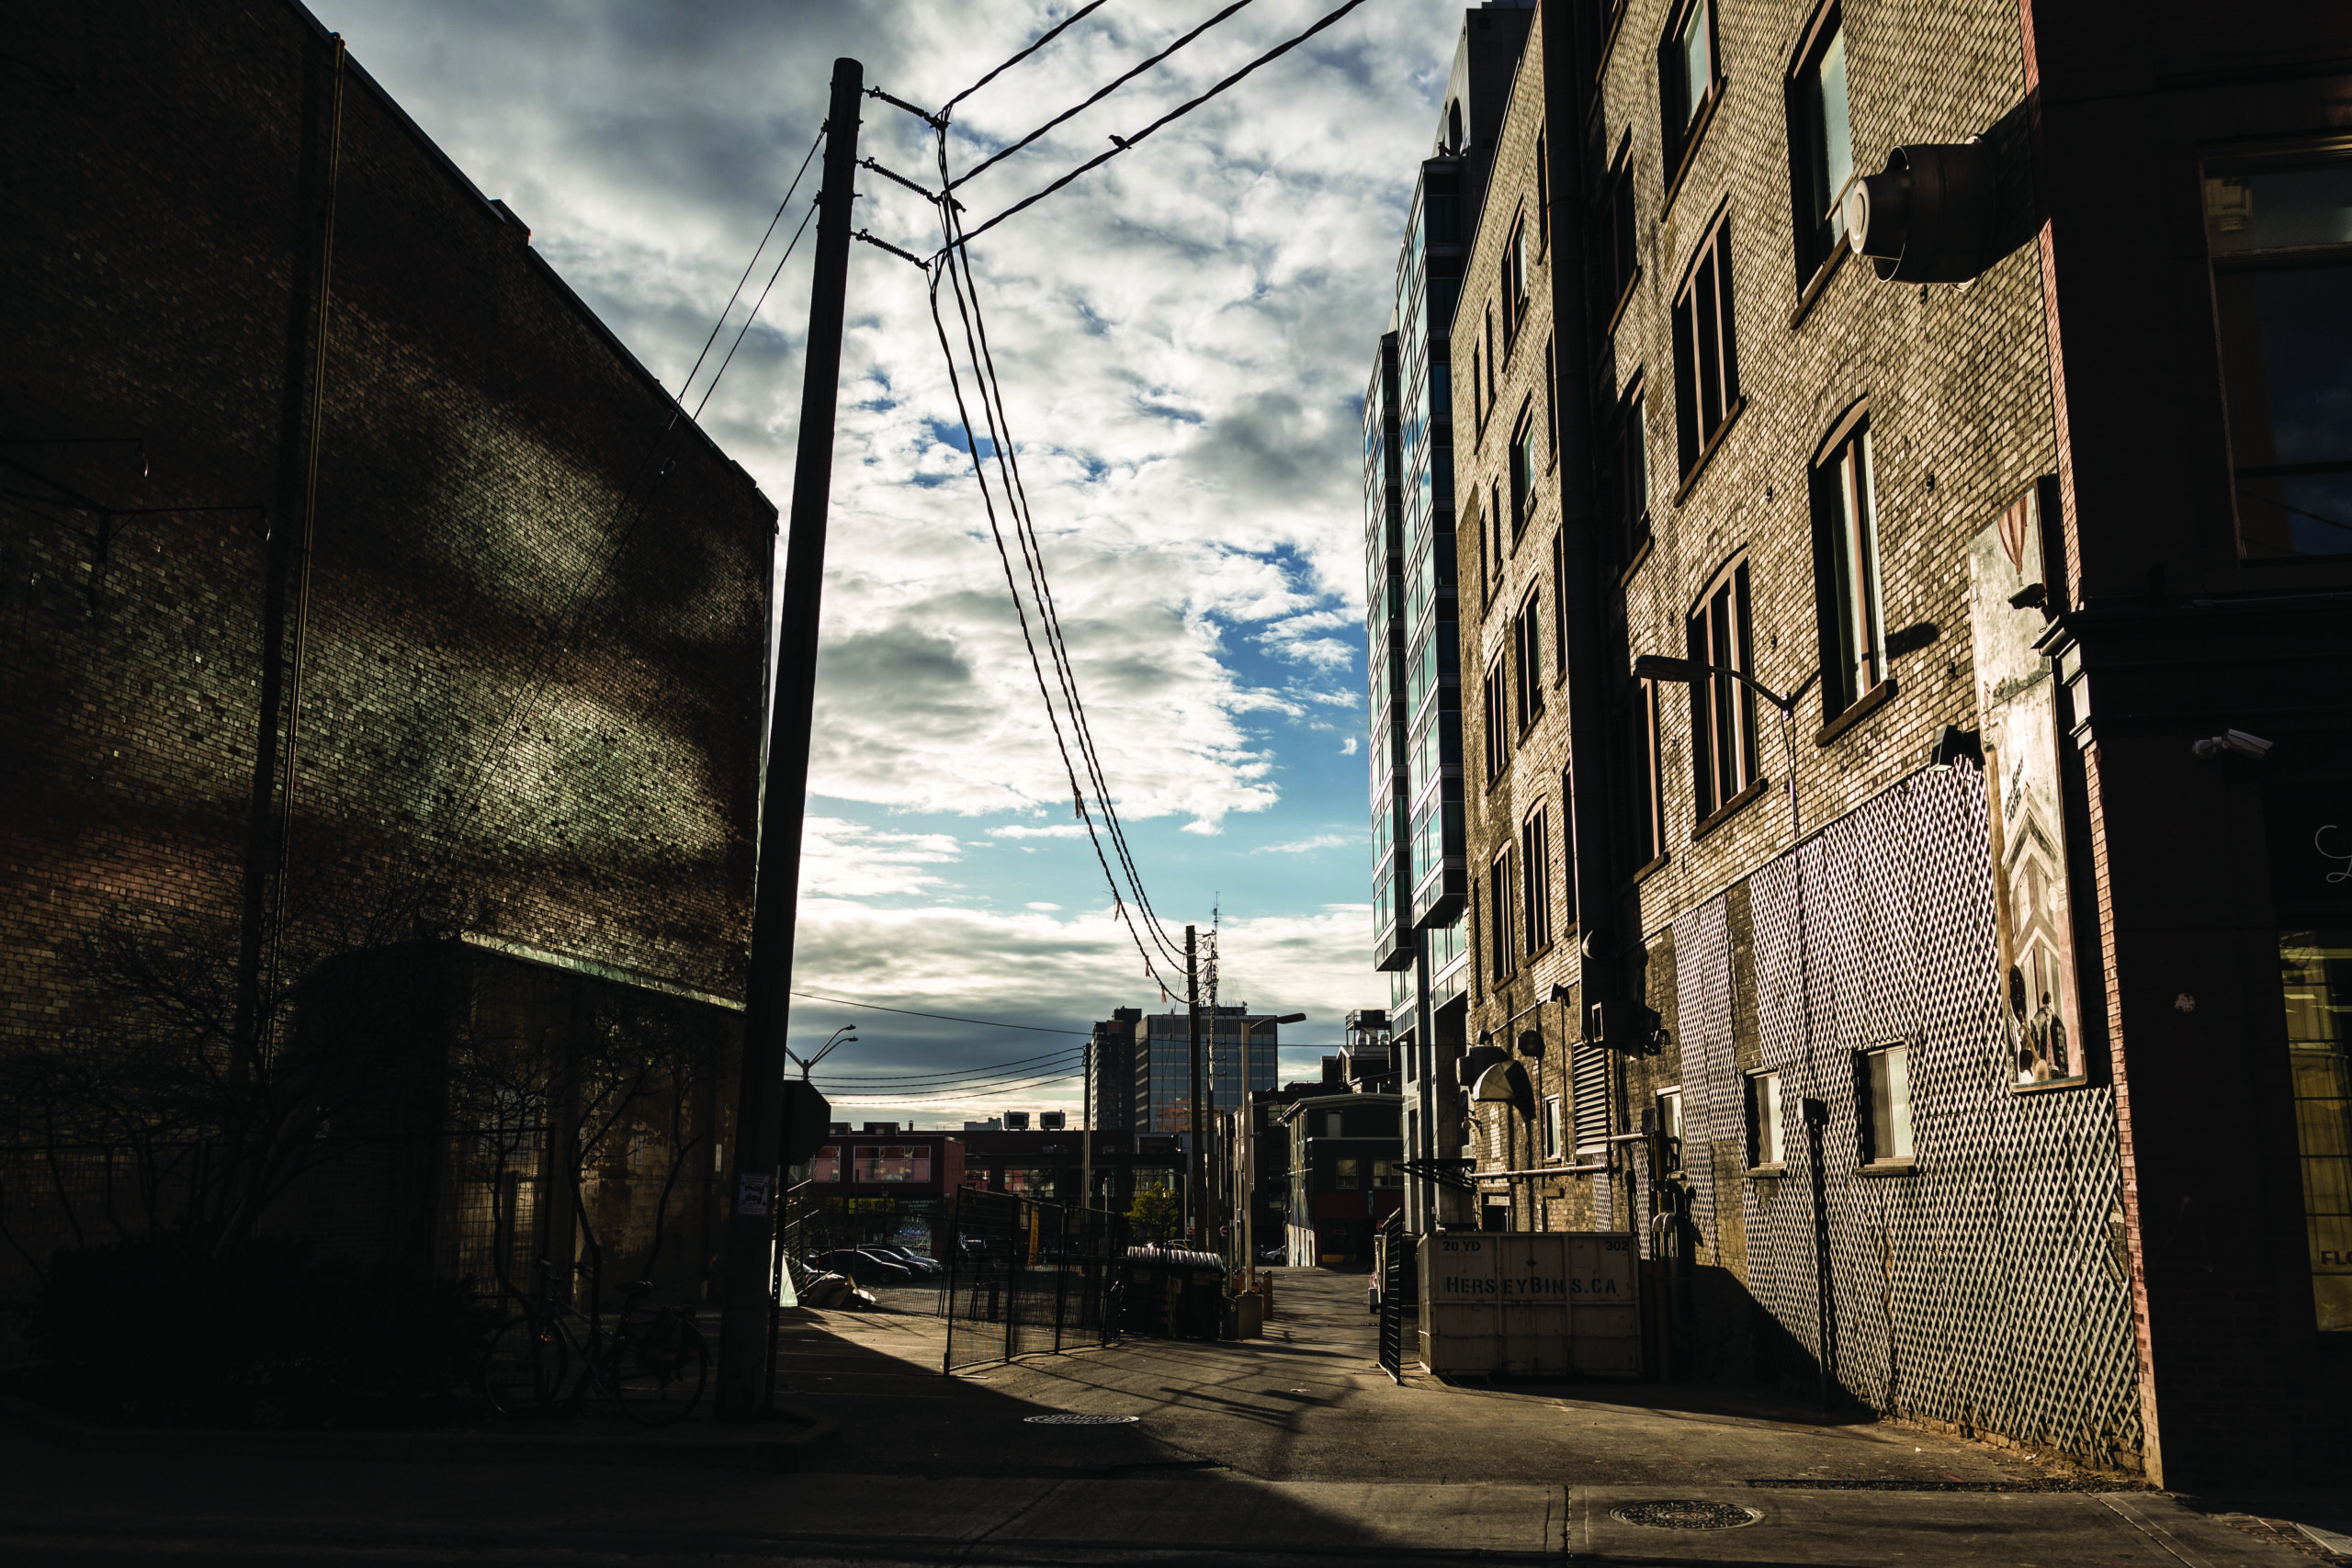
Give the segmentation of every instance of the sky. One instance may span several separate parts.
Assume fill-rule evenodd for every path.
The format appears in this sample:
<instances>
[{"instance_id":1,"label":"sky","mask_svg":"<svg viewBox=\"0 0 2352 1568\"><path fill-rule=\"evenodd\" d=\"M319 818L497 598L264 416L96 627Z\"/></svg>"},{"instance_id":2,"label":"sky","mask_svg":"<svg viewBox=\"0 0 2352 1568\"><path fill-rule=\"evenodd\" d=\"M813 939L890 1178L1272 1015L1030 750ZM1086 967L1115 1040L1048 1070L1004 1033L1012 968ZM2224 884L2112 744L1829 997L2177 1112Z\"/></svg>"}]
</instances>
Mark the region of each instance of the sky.
<instances>
[{"instance_id":1,"label":"sky","mask_svg":"<svg viewBox=\"0 0 2352 1568\"><path fill-rule=\"evenodd\" d=\"M1462 9L1429 0L1374 0L1236 87L972 243L1010 427L1091 728L1151 903L1167 927L1219 925L1219 1000L1308 1017L1283 1031L1285 1077L1309 1076L1351 1009L1385 1006L1388 977L1371 969L1362 522L1362 397L1390 306L1411 176L1432 137ZM852 253L795 987L791 1019L790 1048L806 1054L844 1024L857 1034L825 1061L837 1117L950 1125L1012 1109L1080 1111L1071 1050L1111 1008L1167 1006L1122 923L1071 799L979 498L919 270L875 246ZM532 243L667 388L678 392L822 123L833 58L860 59L868 83L925 107L942 104L1073 10L1071 3L534 0L310 0L317 16L488 196L502 197L532 230ZM958 189L973 228L1310 24L1337 0L1256 0L1161 65ZM971 168L1219 10L1214 0L1113 0L954 108L949 166ZM789 512L814 226L786 263L700 417L705 429ZM859 183L858 224L919 255L938 248L938 219L922 197L869 172ZM935 186L937 144L922 119L868 98L860 152ZM814 164L687 396L694 406L815 191ZM974 1078L1008 1063L991 1087L944 1093L891 1077Z\"/></svg>"}]
</instances>

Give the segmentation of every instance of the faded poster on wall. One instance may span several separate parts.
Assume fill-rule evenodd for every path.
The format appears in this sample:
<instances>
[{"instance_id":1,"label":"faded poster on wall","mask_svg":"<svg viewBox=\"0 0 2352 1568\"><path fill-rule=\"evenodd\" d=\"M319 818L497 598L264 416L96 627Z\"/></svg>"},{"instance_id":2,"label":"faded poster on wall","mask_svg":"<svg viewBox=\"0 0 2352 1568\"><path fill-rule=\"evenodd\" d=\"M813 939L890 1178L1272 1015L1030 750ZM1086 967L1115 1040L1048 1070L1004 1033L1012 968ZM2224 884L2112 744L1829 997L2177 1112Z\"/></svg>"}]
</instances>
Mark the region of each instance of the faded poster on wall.
<instances>
[{"instance_id":1,"label":"faded poster on wall","mask_svg":"<svg viewBox=\"0 0 2352 1568\"><path fill-rule=\"evenodd\" d=\"M2062 801L2056 692L2048 660L2034 646L2050 624L2040 607L2047 592L2039 492L2030 488L1973 541L1970 557L1971 623L1984 762L1997 923L2006 1070L2020 1087L2076 1080L2083 1077L2081 1025Z\"/></svg>"}]
</instances>

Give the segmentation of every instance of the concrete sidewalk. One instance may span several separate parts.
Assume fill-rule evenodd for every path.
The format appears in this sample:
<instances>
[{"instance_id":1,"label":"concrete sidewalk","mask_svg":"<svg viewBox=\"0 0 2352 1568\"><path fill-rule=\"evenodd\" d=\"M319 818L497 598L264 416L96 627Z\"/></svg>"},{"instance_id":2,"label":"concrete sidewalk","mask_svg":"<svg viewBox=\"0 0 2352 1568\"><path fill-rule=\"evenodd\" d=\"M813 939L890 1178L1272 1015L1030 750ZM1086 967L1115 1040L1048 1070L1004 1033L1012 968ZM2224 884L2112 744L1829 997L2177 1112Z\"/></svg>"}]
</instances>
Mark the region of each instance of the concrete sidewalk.
<instances>
[{"instance_id":1,"label":"concrete sidewalk","mask_svg":"<svg viewBox=\"0 0 2352 1568\"><path fill-rule=\"evenodd\" d=\"M939 1320L916 1314L825 1315L789 1326L784 1367L794 1406L840 1424L790 1473L596 1463L362 1462L320 1449L261 1463L190 1440L180 1451L100 1455L57 1447L18 1428L0 1439L0 1551L13 1563L326 1562L407 1562L1191 1563L1233 1568L1284 1562L1931 1563L2007 1568L2125 1563L2136 1568L2306 1567L2314 1558L2152 1493L2049 1490L2071 1483L2023 1457L1749 1394L1655 1386L1463 1389L1419 1378L1397 1387L1374 1367L1360 1280L1287 1270L1271 1337L1235 1345L1147 1341L941 1376ZM1716 1503L1737 1528L1701 1530L1644 1525L1644 1503ZM1061 1412L1137 1417L1108 1427L1039 1425L1032 1418Z\"/></svg>"}]
</instances>

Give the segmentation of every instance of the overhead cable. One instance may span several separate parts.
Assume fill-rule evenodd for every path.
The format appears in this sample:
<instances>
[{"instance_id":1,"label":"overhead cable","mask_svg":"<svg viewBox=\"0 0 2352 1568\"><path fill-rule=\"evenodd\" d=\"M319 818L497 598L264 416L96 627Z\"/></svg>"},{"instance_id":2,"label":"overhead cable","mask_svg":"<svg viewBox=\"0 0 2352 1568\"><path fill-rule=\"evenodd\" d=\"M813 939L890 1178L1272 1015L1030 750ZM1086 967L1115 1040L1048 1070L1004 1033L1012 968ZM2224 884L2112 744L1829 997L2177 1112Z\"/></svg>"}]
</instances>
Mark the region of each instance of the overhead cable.
<instances>
[{"instance_id":1,"label":"overhead cable","mask_svg":"<svg viewBox=\"0 0 2352 1568\"><path fill-rule=\"evenodd\" d=\"M1136 77L1151 70L1210 29L1250 5L1253 0L1236 0L1151 57L1140 62L1080 103L1062 112L1015 141L995 152L949 183L946 188L952 190L978 176L998 163L1028 147L1048 132L1094 105Z\"/></svg>"},{"instance_id":2,"label":"overhead cable","mask_svg":"<svg viewBox=\"0 0 2352 1568\"><path fill-rule=\"evenodd\" d=\"M1069 1034L1091 1037L1091 1032L975 1019L887 1006L867 1001L828 996L794 989L790 994L800 998L869 1010L1007 1030Z\"/></svg>"},{"instance_id":3,"label":"overhead cable","mask_svg":"<svg viewBox=\"0 0 2352 1568\"><path fill-rule=\"evenodd\" d=\"M961 235L965 243L1057 191L1122 152L1129 151L1148 136L1216 96L1258 69L1331 26L1363 4L1364 0L1348 0L1299 34L1253 60L1199 96L1176 107L1129 137L1114 139L1114 146Z\"/></svg>"},{"instance_id":4,"label":"overhead cable","mask_svg":"<svg viewBox=\"0 0 2352 1568\"><path fill-rule=\"evenodd\" d=\"M821 128L796 174L752 255L747 261L746 266L729 299L717 319L695 364L681 385L676 398L681 406L695 377L698 373L752 272L787 209L799 183L823 140L823 131Z\"/></svg>"},{"instance_id":5,"label":"overhead cable","mask_svg":"<svg viewBox=\"0 0 2352 1568\"><path fill-rule=\"evenodd\" d=\"M1035 1070L1038 1064L1055 1063L1084 1055L1084 1047L1063 1049L1032 1057L982 1066L923 1074L840 1075L819 1074L825 1081L843 1084L860 1082L888 1083L911 1082L918 1078L962 1079L1026 1067Z\"/></svg>"},{"instance_id":6,"label":"overhead cable","mask_svg":"<svg viewBox=\"0 0 2352 1568\"><path fill-rule=\"evenodd\" d=\"M1005 71L1023 61L1051 41L1070 26L1100 8L1108 0L1091 0L1047 30L1003 62L987 73L970 85L948 99L942 111L943 116L956 104L986 85Z\"/></svg>"}]
</instances>

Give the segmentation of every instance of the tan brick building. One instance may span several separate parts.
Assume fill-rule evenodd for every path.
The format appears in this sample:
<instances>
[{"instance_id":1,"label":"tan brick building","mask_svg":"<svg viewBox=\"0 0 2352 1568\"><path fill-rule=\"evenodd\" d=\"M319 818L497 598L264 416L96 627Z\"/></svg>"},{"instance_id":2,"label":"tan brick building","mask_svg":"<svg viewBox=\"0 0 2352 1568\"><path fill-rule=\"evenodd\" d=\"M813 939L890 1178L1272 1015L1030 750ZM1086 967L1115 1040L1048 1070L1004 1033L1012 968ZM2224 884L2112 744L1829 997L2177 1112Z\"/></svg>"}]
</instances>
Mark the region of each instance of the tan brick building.
<instances>
[{"instance_id":1,"label":"tan brick building","mask_svg":"<svg viewBox=\"0 0 2352 1568\"><path fill-rule=\"evenodd\" d=\"M1668 1376L1778 1377L1910 1416L2175 1478L2308 1459L2352 1357L2345 1026L2352 919L2324 871L2327 811L2348 793L2342 626L2352 547L2335 537L2352 467L2342 361L2305 344L2352 345L2352 164L2340 161L2345 20L2290 6L2136 18L2118 52L2115 14L2043 21L2031 4L1546 0L1511 88L1453 333L1471 987L1462 1080L1480 1224L1634 1230L1649 1259L1652 1368ZM2193 1216L2249 1215L2222 1262Z\"/></svg>"}]
</instances>

